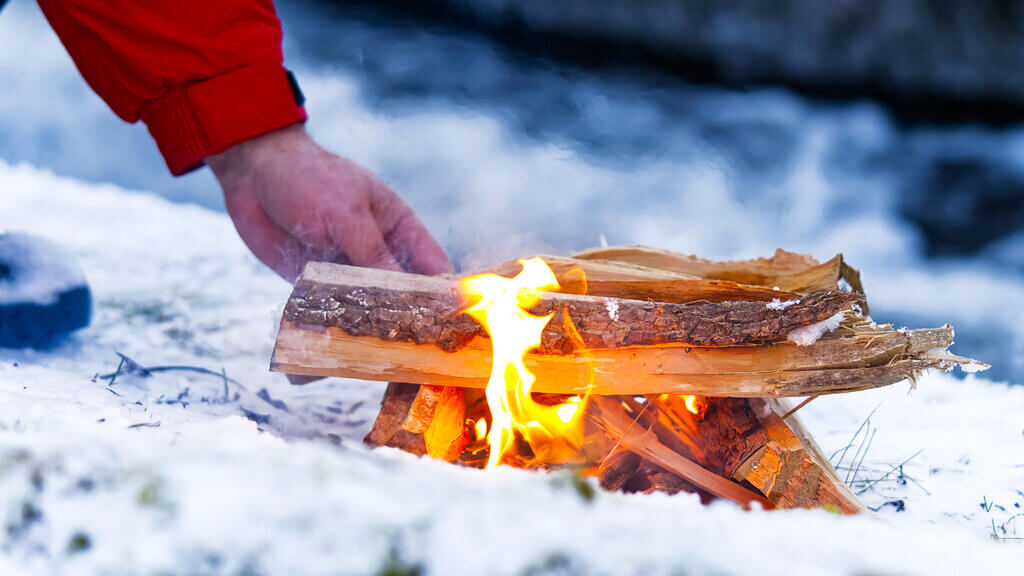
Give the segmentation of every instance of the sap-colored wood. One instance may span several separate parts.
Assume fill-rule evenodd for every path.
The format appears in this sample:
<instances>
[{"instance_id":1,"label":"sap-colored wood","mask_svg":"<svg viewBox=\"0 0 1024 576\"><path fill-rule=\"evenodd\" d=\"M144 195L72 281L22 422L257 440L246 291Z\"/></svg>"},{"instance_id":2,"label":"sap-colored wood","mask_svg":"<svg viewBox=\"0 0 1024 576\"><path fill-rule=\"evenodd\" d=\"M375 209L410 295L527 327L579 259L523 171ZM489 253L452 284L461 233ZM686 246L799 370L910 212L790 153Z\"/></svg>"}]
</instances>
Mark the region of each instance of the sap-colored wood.
<instances>
[{"instance_id":1,"label":"sap-colored wood","mask_svg":"<svg viewBox=\"0 0 1024 576\"><path fill-rule=\"evenodd\" d=\"M700 278L725 280L750 285L754 285L801 293L836 290L839 278L844 278L856 292L863 293L858 272L844 263L840 254L823 264L809 256L788 252L780 249L770 258L733 261L712 261L693 256L642 246L619 246L591 249L572 256L577 259L622 262L678 273Z\"/></svg>"},{"instance_id":2,"label":"sap-colored wood","mask_svg":"<svg viewBox=\"0 0 1024 576\"><path fill-rule=\"evenodd\" d=\"M591 351L578 355L527 355L526 364L538 377L533 389L539 392L580 393L593 383L593 391L600 394L642 395L662 393L744 397L798 396L864 389L892 384L928 367L950 368L956 357L916 360L906 354L920 339L947 345L951 333L938 329L905 333L891 332L876 336L823 340L806 348L787 343L761 347L698 348L694 347L637 347ZM488 340L479 338L451 354L435 346L351 336L336 328L313 330L284 321L281 326L270 369L287 373L480 388L485 386L492 366Z\"/></svg>"},{"instance_id":3,"label":"sap-colored wood","mask_svg":"<svg viewBox=\"0 0 1024 576\"><path fill-rule=\"evenodd\" d=\"M464 433L465 405L463 390L458 388L431 386L419 386L403 383L390 383L383 398L381 408L373 427L363 440L369 445L394 447L421 456L425 455L449 461L454 460L468 441Z\"/></svg>"},{"instance_id":4,"label":"sap-colored wood","mask_svg":"<svg viewBox=\"0 0 1024 576\"><path fill-rule=\"evenodd\" d=\"M732 301L785 301L799 298L799 294L763 286L746 285L727 280L706 279L691 275L622 262L578 259L560 256L540 255L541 259L553 270L564 292L631 299L649 299L657 301L677 303L699 301L717 302ZM499 264L482 271L508 277L518 274L521 269L518 259Z\"/></svg>"},{"instance_id":5,"label":"sap-colored wood","mask_svg":"<svg viewBox=\"0 0 1024 576\"><path fill-rule=\"evenodd\" d=\"M747 481L763 493L779 508L810 508L831 507L848 514L863 512L865 508L846 486L837 477L828 462L820 462L765 399L751 399L747 401L768 434L768 442L745 461L733 473L733 477L739 481Z\"/></svg>"},{"instance_id":6,"label":"sap-colored wood","mask_svg":"<svg viewBox=\"0 0 1024 576\"><path fill-rule=\"evenodd\" d=\"M855 502L862 512L867 510L852 491L840 477L832 465L828 457L821 449L813 437L803 425L795 412L783 420L788 428L799 440L808 453L828 476L841 497L849 502ZM766 403L773 413L781 418L792 409L792 405L785 399L767 399Z\"/></svg>"}]
</instances>

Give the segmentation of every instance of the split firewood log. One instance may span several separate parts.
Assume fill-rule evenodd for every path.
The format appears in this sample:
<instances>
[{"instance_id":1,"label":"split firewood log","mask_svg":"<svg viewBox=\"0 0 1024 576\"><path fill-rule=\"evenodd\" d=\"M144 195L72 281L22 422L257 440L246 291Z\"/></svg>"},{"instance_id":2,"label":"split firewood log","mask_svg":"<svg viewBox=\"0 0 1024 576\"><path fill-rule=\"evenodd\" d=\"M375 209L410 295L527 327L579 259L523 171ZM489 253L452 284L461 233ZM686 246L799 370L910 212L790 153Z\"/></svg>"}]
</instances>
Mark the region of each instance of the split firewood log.
<instances>
[{"instance_id":1,"label":"split firewood log","mask_svg":"<svg viewBox=\"0 0 1024 576\"><path fill-rule=\"evenodd\" d=\"M850 514L865 511L864 507L837 475L828 462L819 460L765 400L749 398L746 402L768 434L768 441L739 465L732 473L733 478L741 479L755 487L777 506L783 508L807 507L812 508L823 507Z\"/></svg>"},{"instance_id":2,"label":"split firewood log","mask_svg":"<svg viewBox=\"0 0 1024 576\"><path fill-rule=\"evenodd\" d=\"M757 501L768 507L787 508L827 508L846 513L857 513L865 509L838 477L828 461L815 457L821 450L804 444L808 441L791 430L772 405L759 399L709 398L699 417L690 413L682 396L659 395L643 398L643 403L628 397L592 399L597 409L589 418L611 436L613 448L596 470L603 487L614 490L653 490L671 493L681 490L730 499L744 506ZM658 458L662 446L674 452L679 458ZM750 493L734 490L733 484L755 493L763 499L749 501ZM655 458L644 460L653 450ZM620 410L629 420L621 419Z\"/></svg>"},{"instance_id":3,"label":"split firewood log","mask_svg":"<svg viewBox=\"0 0 1024 576\"><path fill-rule=\"evenodd\" d=\"M598 394L640 395L662 393L746 397L806 395L862 389L892 384L926 368L948 368L964 359L930 350L947 348L953 336L949 328L898 333L855 324L852 337L822 340L809 347L783 341L795 331L843 312L849 313L859 297L847 292L815 293L783 306L758 302L679 304L566 294L545 294L535 313L555 312L539 351L528 356L526 365L538 375L537 392L578 393L591 387ZM286 307L272 361L272 369L295 374L348 377L437 385L484 387L491 371L489 341L476 322L460 312L465 306L451 280L312 262L302 275ZM568 314L589 349L583 355L574 350L559 314Z\"/></svg>"},{"instance_id":4,"label":"split firewood log","mask_svg":"<svg viewBox=\"0 0 1024 576\"><path fill-rule=\"evenodd\" d=\"M629 263L609 260L584 259L540 254L541 259L552 269L561 287L561 292L633 299L648 299L661 302L677 303L703 301L708 302L794 300L800 297L799 293L758 285L741 284L730 280L710 279L690 274L676 272ZM515 276L522 268L518 260L501 263L475 273L491 273L507 277Z\"/></svg>"},{"instance_id":5,"label":"split firewood log","mask_svg":"<svg viewBox=\"0 0 1024 576\"><path fill-rule=\"evenodd\" d=\"M808 445L808 439L795 433L779 412L776 404L757 398L706 398L707 406L696 426L693 438L704 447L706 456L700 461L712 470L754 488L778 508L830 508L847 514L865 510L863 506L838 477L828 460L822 457L816 445ZM650 397L651 410L671 412L686 417L686 408L678 397ZM789 417L789 423L798 423L795 413Z\"/></svg>"},{"instance_id":6,"label":"split firewood log","mask_svg":"<svg viewBox=\"0 0 1024 576\"><path fill-rule=\"evenodd\" d=\"M614 247L590 249L574 255L573 259L627 263L699 278L724 280L748 285L761 286L799 293L807 293L836 290L841 280L845 281L854 292L864 295L859 272L844 262L841 254L824 263L820 263L812 257L779 249L771 258L716 262L689 255L643 246L619 246Z\"/></svg>"},{"instance_id":7,"label":"split firewood log","mask_svg":"<svg viewBox=\"0 0 1024 576\"><path fill-rule=\"evenodd\" d=\"M450 461L456 458L469 441L464 430L465 414L466 410L463 389L454 387L422 386L400 383L390 383L385 392L380 411L372 429L363 440L369 445L394 447L421 456L425 455Z\"/></svg>"},{"instance_id":8,"label":"split firewood log","mask_svg":"<svg viewBox=\"0 0 1024 576\"><path fill-rule=\"evenodd\" d=\"M803 297L786 306L767 306L762 302L673 303L557 293L541 293L540 301L529 311L538 316L555 314L544 330L539 352L565 355L574 351L573 339L566 331L562 315L569 315L586 347L596 350L636 345L685 344L696 346L717 346L761 344L784 340L790 332L850 310L862 300L855 294L839 292L820 292ZM285 307L283 319L295 325L321 329L336 328L350 336L375 338L388 341L430 344L450 352L485 334L481 326L462 311L470 304L453 280L389 271L310 262L299 279Z\"/></svg>"},{"instance_id":9,"label":"split firewood log","mask_svg":"<svg viewBox=\"0 0 1024 576\"><path fill-rule=\"evenodd\" d=\"M664 444L659 438L655 430L635 424L640 415L621 398L595 396L590 399L587 415L590 422L603 430L625 449L635 453L712 495L730 500L749 508L755 502L766 508L773 508L771 502L761 494L748 489L731 479L717 474Z\"/></svg>"}]
</instances>

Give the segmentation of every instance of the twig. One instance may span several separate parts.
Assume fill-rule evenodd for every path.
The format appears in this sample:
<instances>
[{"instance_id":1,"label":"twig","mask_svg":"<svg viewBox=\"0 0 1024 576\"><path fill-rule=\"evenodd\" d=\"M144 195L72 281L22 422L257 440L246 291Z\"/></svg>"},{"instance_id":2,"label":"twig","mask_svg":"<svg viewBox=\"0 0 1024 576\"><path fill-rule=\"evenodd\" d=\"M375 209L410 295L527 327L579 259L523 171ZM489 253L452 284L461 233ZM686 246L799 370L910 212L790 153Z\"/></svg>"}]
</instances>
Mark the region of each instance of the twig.
<instances>
[{"instance_id":1,"label":"twig","mask_svg":"<svg viewBox=\"0 0 1024 576\"><path fill-rule=\"evenodd\" d=\"M783 420L788 418L802 408L820 396L820 394L816 394L807 398L791 409L784 415L782 416Z\"/></svg>"},{"instance_id":2,"label":"twig","mask_svg":"<svg viewBox=\"0 0 1024 576\"><path fill-rule=\"evenodd\" d=\"M612 456L622 443L624 439L641 417L644 412L647 408L649 402L645 402L640 410L622 435L621 434L616 442L602 461L600 466L598 466L598 472L603 471L609 458Z\"/></svg>"},{"instance_id":3,"label":"twig","mask_svg":"<svg viewBox=\"0 0 1024 576\"><path fill-rule=\"evenodd\" d=\"M202 367L186 365L173 365L146 367L133 361L122 354L118 353L122 358L117 370L113 373L99 376L102 379L112 379L108 385L112 385L115 378L119 375L126 360L137 366L142 371L146 373L169 372L174 371L187 371L214 376L223 379L226 388L228 382L240 387L245 387L238 381L226 376L226 369L219 372Z\"/></svg>"}]
</instances>

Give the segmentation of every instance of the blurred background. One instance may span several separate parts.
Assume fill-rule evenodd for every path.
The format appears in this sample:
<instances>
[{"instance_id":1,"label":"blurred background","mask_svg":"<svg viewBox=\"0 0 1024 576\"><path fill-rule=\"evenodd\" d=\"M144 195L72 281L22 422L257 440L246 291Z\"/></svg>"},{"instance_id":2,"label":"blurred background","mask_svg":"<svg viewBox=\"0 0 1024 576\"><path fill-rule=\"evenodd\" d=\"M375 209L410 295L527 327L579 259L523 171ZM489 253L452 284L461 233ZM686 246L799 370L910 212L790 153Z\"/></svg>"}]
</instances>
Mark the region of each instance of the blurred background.
<instances>
[{"instance_id":1,"label":"blurred background","mask_svg":"<svg viewBox=\"0 0 1024 576\"><path fill-rule=\"evenodd\" d=\"M462 269L536 252L565 253L600 244L642 243L713 258L769 256L777 246L827 259L839 251L863 273L875 320L919 327L951 322L958 329L955 351L992 363L990 377L1024 383L1024 74L1024 5L1009 0L777 1L629 0L460 0L359 2L292 0L277 4L285 29L286 64L295 71L308 100L309 129L322 144L375 170L413 205ZM218 186L207 170L172 179L143 126L122 124L86 86L33 1L11 0L0 15L0 161L47 167L61 176L116 185L222 211Z\"/></svg>"}]
</instances>

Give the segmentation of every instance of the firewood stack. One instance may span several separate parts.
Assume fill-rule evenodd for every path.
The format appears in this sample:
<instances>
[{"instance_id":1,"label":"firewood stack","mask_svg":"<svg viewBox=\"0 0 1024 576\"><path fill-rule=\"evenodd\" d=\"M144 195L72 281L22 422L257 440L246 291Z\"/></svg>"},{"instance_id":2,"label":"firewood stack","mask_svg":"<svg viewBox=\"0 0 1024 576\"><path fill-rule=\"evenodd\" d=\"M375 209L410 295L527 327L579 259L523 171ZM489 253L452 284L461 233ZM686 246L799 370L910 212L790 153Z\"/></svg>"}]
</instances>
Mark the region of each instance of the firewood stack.
<instances>
[{"instance_id":1,"label":"firewood stack","mask_svg":"<svg viewBox=\"0 0 1024 576\"><path fill-rule=\"evenodd\" d=\"M871 322L858 272L837 256L826 262L781 250L769 259L717 262L640 246L591 249L571 257L541 256L558 278L561 291L545 293L530 313L555 315L544 329L540 346L526 356L526 365L535 375L534 400L554 403L571 395L586 395L583 443L574 462L546 462L523 443L503 463L530 468L569 466L598 478L605 489L635 492L697 492L705 499L725 498L749 507L755 501L765 508L824 507L851 514L864 509L796 418L785 398L858 391L912 379L922 371L975 363L949 353L952 327L902 331ZM311 376L337 376L395 382L388 385L377 420L364 441L481 468L489 449L474 426L488 419L489 409L483 390L491 370L491 343L479 324L463 312L467 305L455 277L431 277L313 262L307 265L285 308L271 366L274 371ZM511 278L522 268L515 260L485 271Z\"/></svg>"}]
</instances>

